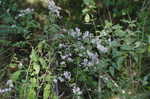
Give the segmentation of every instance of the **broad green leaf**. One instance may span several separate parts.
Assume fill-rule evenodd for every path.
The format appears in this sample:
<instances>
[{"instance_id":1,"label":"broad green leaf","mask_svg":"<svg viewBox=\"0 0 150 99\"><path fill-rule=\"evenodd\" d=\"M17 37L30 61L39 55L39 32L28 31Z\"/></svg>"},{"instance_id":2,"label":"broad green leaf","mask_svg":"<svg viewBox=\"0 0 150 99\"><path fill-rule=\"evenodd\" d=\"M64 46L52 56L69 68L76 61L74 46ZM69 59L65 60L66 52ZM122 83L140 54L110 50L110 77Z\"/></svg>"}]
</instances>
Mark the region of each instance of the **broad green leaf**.
<instances>
[{"instance_id":1,"label":"broad green leaf","mask_svg":"<svg viewBox=\"0 0 150 99\"><path fill-rule=\"evenodd\" d=\"M31 55L30 56L31 60L35 62L38 61L38 56L35 50L36 49L32 49Z\"/></svg>"},{"instance_id":2,"label":"broad green leaf","mask_svg":"<svg viewBox=\"0 0 150 99\"><path fill-rule=\"evenodd\" d=\"M34 89L33 88L29 88L28 92L27 99L38 99L36 97L36 93Z\"/></svg>"},{"instance_id":3,"label":"broad green leaf","mask_svg":"<svg viewBox=\"0 0 150 99\"><path fill-rule=\"evenodd\" d=\"M32 78L30 79L31 85L33 88L35 87L38 87L37 80L36 78Z\"/></svg>"},{"instance_id":4,"label":"broad green leaf","mask_svg":"<svg viewBox=\"0 0 150 99\"><path fill-rule=\"evenodd\" d=\"M34 69L36 74L38 74L40 70L40 65L36 63L33 63L33 69Z\"/></svg>"},{"instance_id":5,"label":"broad green leaf","mask_svg":"<svg viewBox=\"0 0 150 99\"><path fill-rule=\"evenodd\" d=\"M14 81L18 80L21 73L21 71L16 71L16 72L12 74L10 78L12 78L10 79Z\"/></svg>"},{"instance_id":6,"label":"broad green leaf","mask_svg":"<svg viewBox=\"0 0 150 99\"><path fill-rule=\"evenodd\" d=\"M139 48L138 50L137 48L137 53L140 53L141 54L145 52L147 50L144 48Z\"/></svg>"},{"instance_id":7,"label":"broad green leaf","mask_svg":"<svg viewBox=\"0 0 150 99\"><path fill-rule=\"evenodd\" d=\"M109 72L110 72L113 77L115 72L115 71L113 67L109 67Z\"/></svg>"},{"instance_id":8,"label":"broad green leaf","mask_svg":"<svg viewBox=\"0 0 150 99\"><path fill-rule=\"evenodd\" d=\"M45 79L45 81L51 82L52 81L52 77L50 72L49 74L44 77Z\"/></svg>"},{"instance_id":9,"label":"broad green leaf","mask_svg":"<svg viewBox=\"0 0 150 99\"><path fill-rule=\"evenodd\" d=\"M47 61L42 58L39 58L40 63L42 66L43 67L47 66L46 62Z\"/></svg>"},{"instance_id":10,"label":"broad green leaf","mask_svg":"<svg viewBox=\"0 0 150 99\"><path fill-rule=\"evenodd\" d=\"M50 84L46 84L44 89L43 98L44 99L49 99L50 95L50 94L51 90L50 92L51 88L50 90L51 85Z\"/></svg>"},{"instance_id":11,"label":"broad green leaf","mask_svg":"<svg viewBox=\"0 0 150 99\"><path fill-rule=\"evenodd\" d=\"M82 13L85 14L89 12L91 10L87 8L86 8L82 10Z\"/></svg>"},{"instance_id":12,"label":"broad green leaf","mask_svg":"<svg viewBox=\"0 0 150 99\"><path fill-rule=\"evenodd\" d=\"M116 47L120 45L117 41L113 41L110 43L111 47Z\"/></svg>"}]
</instances>

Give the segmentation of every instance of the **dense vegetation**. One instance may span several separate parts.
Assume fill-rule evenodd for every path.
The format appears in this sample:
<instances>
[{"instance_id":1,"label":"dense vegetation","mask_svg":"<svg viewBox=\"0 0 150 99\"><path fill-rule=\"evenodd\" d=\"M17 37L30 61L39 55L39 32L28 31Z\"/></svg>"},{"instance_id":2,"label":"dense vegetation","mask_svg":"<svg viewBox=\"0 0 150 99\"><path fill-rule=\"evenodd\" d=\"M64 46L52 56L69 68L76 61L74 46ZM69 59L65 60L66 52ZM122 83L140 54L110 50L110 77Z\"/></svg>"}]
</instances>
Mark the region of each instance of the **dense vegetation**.
<instances>
[{"instance_id":1,"label":"dense vegetation","mask_svg":"<svg viewBox=\"0 0 150 99\"><path fill-rule=\"evenodd\" d=\"M150 0L53 0L0 0L0 98L3 99L150 99L150 67L150 33Z\"/></svg>"}]
</instances>

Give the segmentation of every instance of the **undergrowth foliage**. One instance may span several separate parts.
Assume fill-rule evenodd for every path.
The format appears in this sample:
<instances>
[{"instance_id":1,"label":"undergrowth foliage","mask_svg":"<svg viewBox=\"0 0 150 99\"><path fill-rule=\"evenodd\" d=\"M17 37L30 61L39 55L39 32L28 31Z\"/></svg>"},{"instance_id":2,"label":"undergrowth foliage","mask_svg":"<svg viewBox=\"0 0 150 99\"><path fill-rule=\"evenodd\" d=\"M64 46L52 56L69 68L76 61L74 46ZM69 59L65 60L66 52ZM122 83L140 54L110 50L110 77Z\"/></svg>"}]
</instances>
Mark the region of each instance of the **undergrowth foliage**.
<instances>
[{"instance_id":1,"label":"undergrowth foliage","mask_svg":"<svg viewBox=\"0 0 150 99\"><path fill-rule=\"evenodd\" d=\"M141 32L136 26L135 21L131 21L133 22L127 21L129 23L125 23L128 24L128 28L124 29L122 26L118 25L114 25L111 23L106 21L106 24L103 30L98 31L100 35L94 36L93 33L88 32L90 31L81 32L79 28L75 28L75 30L68 30L66 34L60 36L58 44L56 46L56 54L58 58L58 67L56 68L61 68L57 75L57 78L54 80L64 83L64 82L69 84L65 84L67 85L68 89L77 84L80 88L79 92L81 91L82 92L81 96L85 96L89 94L88 98L89 97L97 96L98 91L101 97L102 97L104 92L105 93L110 92L107 94L115 94L116 92L124 95L131 94L135 94L139 86L138 86L141 82L139 78L140 74L141 62L140 64L141 59L140 55L144 53L146 44L140 39L142 34L142 30ZM67 76L63 73L68 72ZM137 86L133 86L135 85L135 82Z\"/></svg>"},{"instance_id":2,"label":"undergrowth foliage","mask_svg":"<svg viewBox=\"0 0 150 99\"><path fill-rule=\"evenodd\" d=\"M134 20L128 15L132 15L130 11L136 9L129 6L129 9L119 11L114 8L117 5L122 5L126 1L120 1L116 2L108 0L100 2L92 0L80 0L79 4L75 6L82 10L77 12L75 8L70 8L71 2L67 0L57 1L49 0L41 1L43 0L24 1L28 6L26 7L18 2L14 0L9 1L5 0L1 0L0 3L1 10L0 11L0 59L1 70L0 75L0 95L4 99L78 99L142 99L148 99L149 85L149 73L143 68L147 68L147 59L145 57L148 52L149 54L149 37L146 30L149 25L143 20L138 18ZM108 10L109 17L107 19L107 15L101 16L102 20L99 17L99 11L103 10L102 15L105 11L110 9L112 6L112 11L111 13ZM148 9L146 3L150 3L145 0L143 4L145 14ZM133 0L132 3L135 2L134 7L138 8L139 12L138 4L142 2ZM125 6L131 3L127 0ZM112 12L113 12L117 12L111 16ZM40 7L36 6L40 3ZM106 16L106 20L102 19ZM127 20L126 16L130 17ZM75 0L71 1L75 3ZM143 14L139 18L144 16ZM116 18L119 18L116 22Z\"/></svg>"}]
</instances>

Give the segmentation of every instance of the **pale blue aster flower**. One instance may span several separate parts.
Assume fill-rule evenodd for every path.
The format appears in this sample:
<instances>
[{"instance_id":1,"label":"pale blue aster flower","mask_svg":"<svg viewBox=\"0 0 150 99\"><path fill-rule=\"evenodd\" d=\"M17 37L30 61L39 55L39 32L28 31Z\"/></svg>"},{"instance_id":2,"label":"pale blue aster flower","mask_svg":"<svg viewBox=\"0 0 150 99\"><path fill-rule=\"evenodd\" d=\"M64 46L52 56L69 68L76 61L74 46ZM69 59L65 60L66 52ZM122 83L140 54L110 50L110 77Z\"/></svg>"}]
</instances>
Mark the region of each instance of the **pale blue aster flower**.
<instances>
[{"instance_id":1,"label":"pale blue aster flower","mask_svg":"<svg viewBox=\"0 0 150 99\"><path fill-rule=\"evenodd\" d=\"M87 31L85 33L84 31L82 38L84 39L90 37L90 33L91 32Z\"/></svg>"},{"instance_id":2,"label":"pale blue aster flower","mask_svg":"<svg viewBox=\"0 0 150 99\"><path fill-rule=\"evenodd\" d=\"M106 53L108 50L109 49L100 44L97 44L97 49L104 53Z\"/></svg>"},{"instance_id":3,"label":"pale blue aster flower","mask_svg":"<svg viewBox=\"0 0 150 99\"><path fill-rule=\"evenodd\" d=\"M21 10L20 9L20 14L19 12L18 17L24 16L28 14L29 14L34 11L34 9L28 8L27 9Z\"/></svg>"},{"instance_id":4,"label":"pale blue aster flower","mask_svg":"<svg viewBox=\"0 0 150 99\"><path fill-rule=\"evenodd\" d=\"M13 82L12 80L8 80L6 84L10 87L12 87L10 88L14 87Z\"/></svg>"},{"instance_id":5,"label":"pale blue aster flower","mask_svg":"<svg viewBox=\"0 0 150 99\"><path fill-rule=\"evenodd\" d=\"M74 94L81 95L82 93L82 92L79 87L74 86L72 90Z\"/></svg>"},{"instance_id":6,"label":"pale blue aster flower","mask_svg":"<svg viewBox=\"0 0 150 99\"><path fill-rule=\"evenodd\" d=\"M0 89L0 93L4 93L8 92L12 90L12 88L3 88L5 89Z\"/></svg>"},{"instance_id":7,"label":"pale blue aster flower","mask_svg":"<svg viewBox=\"0 0 150 99\"><path fill-rule=\"evenodd\" d=\"M48 0L48 8L51 12L55 14L59 17L60 16L60 12L61 8L57 6L56 5L54 1L52 0Z\"/></svg>"},{"instance_id":8,"label":"pale blue aster flower","mask_svg":"<svg viewBox=\"0 0 150 99\"><path fill-rule=\"evenodd\" d=\"M66 79L70 80L71 78L71 73L67 71L65 71L64 74L63 74Z\"/></svg>"}]
</instances>

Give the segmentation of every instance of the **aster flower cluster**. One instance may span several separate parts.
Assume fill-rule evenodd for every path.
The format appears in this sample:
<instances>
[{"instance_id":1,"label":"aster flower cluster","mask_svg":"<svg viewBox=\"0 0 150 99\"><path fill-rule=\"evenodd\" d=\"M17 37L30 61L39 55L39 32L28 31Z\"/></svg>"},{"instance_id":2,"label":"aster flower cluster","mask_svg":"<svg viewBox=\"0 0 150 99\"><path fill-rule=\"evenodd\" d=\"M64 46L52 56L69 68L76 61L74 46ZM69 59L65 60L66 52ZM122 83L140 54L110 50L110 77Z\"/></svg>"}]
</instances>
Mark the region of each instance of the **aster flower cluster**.
<instances>
[{"instance_id":1,"label":"aster flower cluster","mask_svg":"<svg viewBox=\"0 0 150 99\"><path fill-rule=\"evenodd\" d=\"M62 9L58 6L56 6L55 2L52 0L48 0L48 8L52 13L57 14L55 15L59 17L60 15L60 11Z\"/></svg>"},{"instance_id":2,"label":"aster flower cluster","mask_svg":"<svg viewBox=\"0 0 150 99\"><path fill-rule=\"evenodd\" d=\"M27 9L21 10L20 9L20 14L19 12L18 17L24 16L33 12L34 10L35 9L28 8Z\"/></svg>"},{"instance_id":3,"label":"aster flower cluster","mask_svg":"<svg viewBox=\"0 0 150 99\"><path fill-rule=\"evenodd\" d=\"M67 71L65 71L53 80L55 84L56 83L58 82L56 81L64 82L66 80L70 81L71 79L71 72Z\"/></svg>"},{"instance_id":4,"label":"aster flower cluster","mask_svg":"<svg viewBox=\"0 0 150 99\"><path fill-rule=\"evenodd\" d=\"M9 88L5 88L1 89L0 87L0 93L3 93L10 92L14 86L12 80L8 80L6 84L6 85L10 87Z\"/></svg>"},{"instance_id":5,"label":"aster flower cluster","mask_svg":"<svg viewBox=\"0 0 150 99\"><path fill-rule=\"evenodd\" d=\"M83 94L82 93L82 92L79 87L75 86L74 86L72 90L74 94L79 95Z\"/></svg>"},{"instance_id":6,"label":"aster flower cluster","mask_svg":"<svg viewBox=\"0 0 150 99\"><path fill-rule=\"evenodd\" d=\"M92 45L96 46L96 48L100 51L104 53L108 52L108 48L104 47L101 43L101 41L100 37L105 36L108 34L104 31L103 30L99 36L95 36L91 33L89 31L85 31L84 33L81 32L79 28L75 28L75 30L72 30L67 33L72 36L78 40L84 41L88 41L93 44L90 46L94 46Z\"/></svg>"},{"instance_id":7,"label":"aster flower cluster","mask_svg":"<svg viewBox=\"0 0 150 99\"><path fill-rule=\"evenodd\" d=\"M79 66L83 67L92 66L96 64L99 64L100 56L99 58L98 52L94 51L93 48L97 48L98 51L104 53L108 52L108 48L107 48L102 45L101 46L101 41L98 36L94 36L93 34L88 31L86 31L82 33L80 29L76 27L74 31L73 29L68 31L68 35L72 37L73 37L74 40L75 41L69 44L70 43L60 43L58 47L59 49L59 51L58 52L60 57L62 61L61 60L60 65L66 65L67 62L70 62L75 63L77 57L80 58L80 64L76 64Z\"/></svg>"},{"instance_id":8,"label":"aster flower cluster","mask_svg":"<svg viewBox=\"0 0 150 99\"><path fill-rule=\"evenodd\" d=\"M84 70L90 72L91 70L91 68L96 71L96 66L101 63L101 57L100 55L101 53L104 54L108 52L108 48L103 46L102 43L102 39L101 41L100 36L94 36L93 33L88 32L90 31L80 32L82 31L78 28L74 28L76 29L66 30L67 34L62 35L60 39L64 41L60 41L56 50L56 52L58 56L59 59L58 60L59 62L58 63L59 67L63 69L64 67L64 71L62 73L62 70L58 73L56 78L54 80L55 84L58 80L60 82L64 82L69 81L69 85L71 86L73 94L80 95L82 94L82 92L79 87L70 85L73 83L75 83L74 80L74 78L75 76L73 71L71 70L67 70L66 72L66 68L76 68L76 67ZM70 82L71 80L71 84ZM95 50L96 49L98 50Z\"/></svg>"},{"instance_id":9,"label":"aster flower cluster","mask_svg":"<svg viewBox=\"0 0 150 99\"><path fill-rule=\"evenodd\" d=\"M94 35L88 31L86 31L82 33L80 29L76 27L74 30L72 29L68 31L68 35L70 35L78 40L82 40L91 39Z\"/></svg>"}]
</instances>

